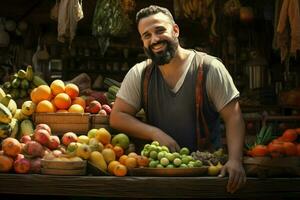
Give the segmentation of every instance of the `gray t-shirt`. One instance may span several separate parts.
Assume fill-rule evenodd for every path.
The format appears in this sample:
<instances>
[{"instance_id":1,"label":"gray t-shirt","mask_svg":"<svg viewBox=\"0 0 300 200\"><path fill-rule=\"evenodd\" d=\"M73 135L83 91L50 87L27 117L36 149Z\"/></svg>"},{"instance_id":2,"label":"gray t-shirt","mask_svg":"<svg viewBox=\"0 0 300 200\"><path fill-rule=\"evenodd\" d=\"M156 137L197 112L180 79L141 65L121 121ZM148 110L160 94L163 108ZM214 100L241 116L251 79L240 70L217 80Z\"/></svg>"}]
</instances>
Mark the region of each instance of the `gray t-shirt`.
<instances>
[{"instance_id":1,"label":"gray t-shirt","mask_svg":"<svg viewBox=\"0 0 300 200\"><path fill-rule=\"evenodd\" d=\"M218 112L223 109L225 105L235 98L239 97L239 92L235 86L233 82L232 78L227 70L223 64L217 59L213 59L209 67L209 71L207 75L206 88L209 99L212 105ZM141 85L142 73L146 66L146 61L138 63L132 67L126 75L123 81L120 89L117 94L117 97L120 98L132 106L138 111L141 109L142 96L141 91ZM188 71L191 66L191 62L195 55L195 51L190 51L190 54L185 63L188 66L186 71L184 72L174 88L171 90L175 93L180 89L183 83L185 78Z\"/></svg>"}]
</instances>

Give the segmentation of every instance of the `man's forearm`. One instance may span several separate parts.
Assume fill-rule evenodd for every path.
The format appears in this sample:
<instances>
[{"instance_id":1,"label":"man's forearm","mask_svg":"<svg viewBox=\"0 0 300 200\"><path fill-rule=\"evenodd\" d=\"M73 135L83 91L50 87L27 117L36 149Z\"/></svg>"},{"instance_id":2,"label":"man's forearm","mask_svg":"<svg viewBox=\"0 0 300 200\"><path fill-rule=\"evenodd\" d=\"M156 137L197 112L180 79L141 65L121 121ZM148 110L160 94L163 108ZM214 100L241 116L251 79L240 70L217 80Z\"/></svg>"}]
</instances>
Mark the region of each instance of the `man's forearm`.
<instances>
[{"instance_id":1,"label":"man's forearm","mask_svg":"<svg viewBox=\"0 0 300 200\"><path fill-rule=\"evenodd\" d=\"M145 123L130 115L126 113L118 112L113 115L110 120L110 124L113 128L126 133L127 134L133 137L146 140L152 140L153 136L152 136L155 131L156 128Z\"/></svg>"}]
</instances>

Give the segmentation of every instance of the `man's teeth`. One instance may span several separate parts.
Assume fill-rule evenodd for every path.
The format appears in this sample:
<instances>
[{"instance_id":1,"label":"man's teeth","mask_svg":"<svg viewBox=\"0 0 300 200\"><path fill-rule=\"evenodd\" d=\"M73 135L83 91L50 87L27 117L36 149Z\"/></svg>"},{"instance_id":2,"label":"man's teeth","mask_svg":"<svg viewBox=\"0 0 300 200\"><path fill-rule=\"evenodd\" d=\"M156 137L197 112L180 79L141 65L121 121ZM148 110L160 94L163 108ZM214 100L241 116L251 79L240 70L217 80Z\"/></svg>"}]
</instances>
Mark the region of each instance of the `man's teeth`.
<instances>
[{"instance_id":1,"label":"man's teeth","mask_svg":"<svg viewBox=\"0 0 300 200\"><path fill-rule=\"evenodd\" d=\"M165 46L161 43L154 45L152 47L153 50L157 50L162 48Z\"/></svg>"}]
</instances>

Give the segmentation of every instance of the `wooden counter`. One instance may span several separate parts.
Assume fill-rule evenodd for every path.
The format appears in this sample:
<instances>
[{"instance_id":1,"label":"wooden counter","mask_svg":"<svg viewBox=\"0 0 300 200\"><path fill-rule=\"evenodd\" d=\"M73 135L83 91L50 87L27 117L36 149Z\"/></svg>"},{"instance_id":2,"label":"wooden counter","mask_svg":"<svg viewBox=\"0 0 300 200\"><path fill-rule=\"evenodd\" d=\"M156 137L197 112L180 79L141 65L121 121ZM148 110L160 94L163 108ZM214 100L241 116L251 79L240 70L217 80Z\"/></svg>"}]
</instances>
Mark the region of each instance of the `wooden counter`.
<instances>
[{"instance_id":1,"label":"wooden counter","mask_svg":"<svg viewBox=\"0 0 300 200\"><path fill-rule=\"evenodd\" d=\"M234 194L227 193L225 189L227 182L227 178L205 177L135 177L131 176L123 177L99 176L63 176L43 175L35 174L31 175L9 174L0 174L0 196L6 194L50 195L69 196L104 197L116 197L145 198L229 198L254 198L271 197L282 198L291 197L298 198L300 195L300 178L271 178L261 179L248 177L246 186Z\"/></svg>"}]
</instances>

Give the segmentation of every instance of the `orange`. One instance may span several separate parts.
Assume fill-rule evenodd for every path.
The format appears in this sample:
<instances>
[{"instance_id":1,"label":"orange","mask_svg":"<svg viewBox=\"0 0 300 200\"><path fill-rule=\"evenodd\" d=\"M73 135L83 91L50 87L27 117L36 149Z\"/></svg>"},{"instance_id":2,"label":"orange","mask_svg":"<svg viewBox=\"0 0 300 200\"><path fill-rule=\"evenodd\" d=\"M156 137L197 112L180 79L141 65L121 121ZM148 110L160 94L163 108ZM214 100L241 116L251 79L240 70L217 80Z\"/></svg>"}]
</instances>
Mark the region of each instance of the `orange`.
<instances>
[{"instance_id":1,"label":"orange","mask_svg":"<svg viewBox=\"0 0 300 200\"><path fill-rule=\"evenodd\" d=\"M119 161L121 164L125 164L126 159L127 161L128 156L124 154L125 155L122 155L119 159Z\"/></svg>"},{"instance_id":2,"label":"orange","mask_svg":"<svg viewBox=\"0 0 300 200\"><path fill-rule=\"evenodd\" d=\"M114 171L113 172L115 176L125 176L127 174L127 170L126 166L123 165L123 164L119 164L114 167Z\"/></svg>"},{"instance_id":3,"label":"orange","mask_svg":"<svg viewBox=\"0 0 300 200\"><path fill-rule=\"evenodd\" d=\"M112 161L108 164L108 168L107 169L109 173L113 175L114 173L114 169L116 166L116 165L120 164L120 162L115 160L113 161Z\"/></svg>"},{"instance_id":4,"label":"orange","mask_svg":"<svg viewBox=\"0 0 300 200\"><path fill-rule=\"evenodd\" d=\"M55 108L51 102L47 100L42 100L42 101L38 103L36 108L36 112L40 113L55 112L56 109Z\"/></svg>"},{"instance_id":5,"label":"orange","mask_svg":"<svg viewBox=\"0 0 300 200\"><path fill-rule=\"evenodd\" d=\"M48 85L41 85L36 88L35 88L31 91L30 96L32 101L37 104L38 103L43 100L50 100L52 98L52 94L51 89Z\"/></svg>"},{"instance_id":6,"label":"orange","mask_svg":"<svg viewBox=\"0 0 300 200\"><path fill-rule=\"evenodd\" d=\"M55 96L60 93L63 93L65 90L65 85L63 81L58 79L56 80L55 80L51 83L50 87L53 95Z\"/></svg>"},{"instance_id":7,"label":"orange","mask_svg":"<svg viewBox=\"0 0 300 200\"><path fill-rule=\"evenodd\" d=\"M16 157L21 151L21 146L20 142L17 139L9 137L5 139L2 142L2 149L5 155L11 156L12 157Z\"/></svg>"},{"instance_id":8,"label":"orange","mask_svg":"<svg viewBox=\"0 0 300 200\"><path fill-rule=\"evenodd\" d=\"M4 155L0 155L0 172L8 172L12 169L13 165L13 159L11 157Z\"/></svg>"},{"instance_id":9,"label":"orange","mask_svg":"<svg viewBox=\"0 0 300 200\"><path fill-rule=\"evenodd\" d=\"M132 157L128 157L125 161L125 166L129 169L136 168L137 166L137 159Z\"/></svg>"},{"instance_id":10,"label":"orange","mask_svg":"<svg viewBox=\"0 0 300 200\"><path fill-rule=\"evenodd\" d=\"M72 104L77 104L81 105L84 109L86 108L86 104L85 99L84 99L81 97L76 97L72 100Z\"/></svg>"},{"instance_id":11,"label":"orange","mask_svg":"<svg viewBox=\"0 0 300 200\"><path fill-rule=\"evenodd\" d=\"M77 104L74 104L70 106L68 110L68 112L73 113L84 113L84 109L81 105Z\"/></svg>"},{"instance_id":12,"label":"orange","mask_svg":"<svg viewBox=\"0 0 300 200\"><path fill-rule=\"evenodd\" d=\"M139 167L148 167L149 163L150 162L148 157L140 155L138 155L137 159L137 163Z\"/></svg>"},{"instance_id":13,"label":"orange","mask_svg":"<svg viewBox=\"0 0 300 200\"><path fill-rule=\"evenodd\" d=\"M56 107L56 108L61 109L68 109L70 107L71 103L71 99L69 95L65 93L61 93L57 95L54 98L54 103Z\"/></svg>"},{"instance_id":14,"label":"orange","mask_svg":"<svg viewBox=\"0 0 300 200\"><path fill-rule=\"evenodd\" d=\"M65 87L65 93L66 93L72 98L70 99L75 99L75 96L76 98L79 94L79 87L76 85L72 83L68 83Z\"/></svg>"},{"instance_id":15,"label":"orange","mask_svg":"<svg viewBox=\"0 0 300 200\"><path fill-rule=\"evenodd\" d=\"M113 149L115 152L117 158L120 158L124 153L124 149L122 147L118 146L114 146Z\"/></svg>"},{"instance_id":16,"label":"orange","mask_svg":"<svg viewBox=\"0 0 300 200\"><path fill-rule=\"evenodd\" d=\"M133 152L130 152L128 155L128 157L137 158L138 157L137 153Z\"/></svg>"}]
</instances>

